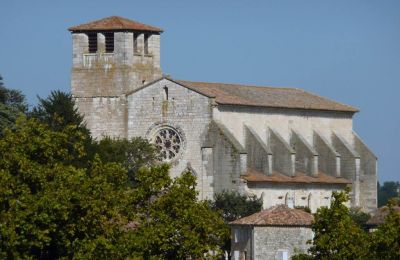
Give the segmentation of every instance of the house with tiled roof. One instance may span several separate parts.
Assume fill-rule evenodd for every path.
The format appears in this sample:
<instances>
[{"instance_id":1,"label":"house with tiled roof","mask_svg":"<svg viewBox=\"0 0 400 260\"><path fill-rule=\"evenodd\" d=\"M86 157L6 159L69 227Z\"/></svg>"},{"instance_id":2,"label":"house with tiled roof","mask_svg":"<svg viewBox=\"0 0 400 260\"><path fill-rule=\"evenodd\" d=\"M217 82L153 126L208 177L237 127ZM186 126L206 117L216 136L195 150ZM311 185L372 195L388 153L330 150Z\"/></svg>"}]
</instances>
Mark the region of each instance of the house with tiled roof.
<instances>
[{"instance_id":1,"label":"house with tiled roof","mask_svg":"<svg viewBox=\"0 0 400 260\"><path fill-rule=\"evenodd\" d=\"M264 209L283 203L293 207L309 207L313 213L320 206L329 206L332 191L341 190L350 185L352 189L350 206L361 207L366 212L375 211L377 202L377 177L376 156L353 130L353 116L359 109L295 88L289 88L189 81L163 75L160 65L160 39L163 29L115 16L70 27L73 43L71 89L77 105L94 137L108 136L122 138L145 137L156 146L163 161L171 164L171 177L178 176L189 168L197 178L200 199L212 199L214 195L225 190L257 195L263 197Z\"/></svg>"},{"instance_id":2,"label":"house with tiled roof","mask_svg":"<svg viewBox=\"0 0 400 260\"><path fill-rule=\"evenodd\" d=\"M295 254L306 253L310 245L306 242L313 239L313 233L311 227L314 218L312 214L308 213L303 210L290 208L285 205L278 205L243 218L234 221L230 223L231 231L231 254L235 260L244 259L289 259Z\"/></svg>"},{"instance_id":3,"label":"house with tiled roof","mask_svg":"<svg viewBox=\"0 0 400 260\"><path fill-rule=\"evenodd\" d=\"M366 226L370 228L372 230L385 223L385 219L389 214L392 209L397 214L399 214L400 216L400 206L392 206L392 208L391 210L388 206L384 206L380 208L379 208L375 214L366 222Z\"/></svg>"}]
</instances>

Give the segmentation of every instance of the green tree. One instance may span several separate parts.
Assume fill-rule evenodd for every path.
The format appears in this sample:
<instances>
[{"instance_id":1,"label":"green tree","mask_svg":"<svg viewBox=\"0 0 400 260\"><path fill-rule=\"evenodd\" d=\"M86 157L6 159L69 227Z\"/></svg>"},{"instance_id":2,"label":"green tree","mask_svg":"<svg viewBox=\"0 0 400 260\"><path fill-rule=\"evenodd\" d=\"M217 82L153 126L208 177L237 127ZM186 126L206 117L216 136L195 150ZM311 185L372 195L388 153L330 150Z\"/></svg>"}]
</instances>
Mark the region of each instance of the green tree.
<instances>
[{"instance_id":1,"label":"green tree","mask_svg":"<svg viewBox=\"0 0 400 260\"><path fill-rule=\"evenodd\" d=\"M370 248L371 254L371 259L387 259L391 260L400 259L400 213L395 211L393 207L397 204L394 200L390 200L388 204L389 210L389 214L385 217L385 221L382 225L378 226L377 230L371 233L371 244Z\"/></svg>"},{"instance_id":2,"label":"green tree","mask_svg":"<svg viewBox=\"0 0 400 260\"><path fill-rule=\"evenodd\" d=\"M358 208L350 208L349 213L349 214L353 221L359 225L361 227L365 228L365 225L367 221L371 218L371 215L360 210L362 209Z\"/></svg>"},{"instance_id":3,"label":"green tree","mask_svg":"<svg viewBox=\"0 0 400 260\"><path fill-rule=\"evenodd\" d=\"M399 192L400 188L400 183L398 182L391 181L387 182L384 182L383 186L380 185L378 181L378 207L382 207L382 206L386 205L391 198L397 198L399 201L400 196Z\"/></svg>"},{"instance_id":4,"label":"green tree","mask_svg":"<svg viewBox=\"0 0 400 260\"><path fill-rule=\"evenodd\" d=\"M78 133L71 127L67 127L60 131L53 131L47 125L41 124L34 120L18 119L15 131L6 130L4 137L0 141L0 258L38 258L43 259L64 257L71 258L121 258L129 253L124 249L129 243L125 238L130 233L122 228L128 223L135 220L134 210L127 210L131 200L132 189L128 182L126 171L119 164L108 163L104 164L98 159L94 159L86 169L78 169L65 162L74 160L84 156L83 140L79 134L72 139L78 140L73 144L79 153L72 153L66 148L72 136Z\"/></svg>"},{"instance_id":5,"label":"green tree","mask_svg":"<svg viewBox=\"0 0 400 260\"><path fill-rule=\"evenodd\" d=\"M125 167L128 172L130 180L134 182L134 174L142 167L149 167L155 163L157 156L156 149L145 139L139 137L133 138L129 140L125 139L114 139L110 137L105 137L100 140L94 143L92 147L93 151L91 152L98 154L100 158L103 162L112 162L119 163Z\"/></svg>"},{"instance_id":6,"label":"green tree","mask_svg":"<svg viewBox=\"0 0 400 260\"><path fill-rule=\"evenodd\" d=\"M357 225L352 219L350 215L349 210L345 204L349 199L348 191L344 192L334 192L330 207L322 207L317 210L312 228L315 235L309 250L310 255L300 255L292 259L369 259L369 253L368 249L369 245L368 234Z\"/></svg>"},{"instance_id":7,"label":"green tree","mask_svg":"<svg viewBox=\"0 0 400 260\"><path fill-rule=\"evenodd\" d=\"M31 117L35 118L41 122L49 125L54 131L59 131L63 129L67 126L72 125L80 127L83 131L88 131L85 125L82 114L80 115L75 105L75 103L71 94L60 91L52 91L50 95L45 99L38 97L39 101L38 105L34 107L30 113Z\"/></svg>"},{"instance_id":8,"label":"green tree","mask_svg":"<svg viewBox=\"0 0 400 260\"><path fill-rule=\"evenodd\" d=\"M222 216L227 224L230 222L240 218L248 216L262 210L262 205L263 203L262 198L258 198L255 196L250 196L242 195L237 192L230 191L224 191L219 193L214 196L214 201L210 202L211 207L216 211L221 212ZM226 252L230 253L231 245L231 241L230 236L226 238L221 249Z\"/></svg>"},{"instance_id":9,"label":"green tree","mask_svg":"<svg viewBox=\"0 0 400 260\"><path fill-rule=\"evenodd\" d=\"M250 196L242 195L237 192L230 191L224 191L214 196L214 201L211 202L212 208L217 210L221 210L223 214L222 215L226 222L230 222L243 217L248 216L255 213L261 211L263 202L261 198L257 198L256 196Z\"/></svg>"},{"instance_id":10,"label":"green tree","mask_svg":"<svg viewBox=\"0 0 400 260\"><path fill-rule=\"evenodd\" d=\"M139 170L134 185L129 181L127 172L121 164L117 163L102 162L98 156L88 162L86 168L78 168L71 163L85 156L85 138L71 124L55 132L49 125L40 123L34 119L20 118L13 131L6 129L4 137L0 141L0 259L28 258L47 259L59 258L104 259L148 258L183 259L189 256L199 258L210 250L217 249L225 238L226 227L222 218L208 207L208 203L197 201L195 177L187 173L173 180L168 175L169 166L163 165ZM69 145L75 146L72 153ZM71 145L70 140L76 140Z\"/></svg>"},{"instance_id":11,"label":"green tree","mask_svg":"<svg viewBox=\"0 0 400 260\"><path fill-rule=\"evenodd\" d=\"M67 163L71 163L75 166L80 167L87 167L87 163L94 158L96 152L93 147L93 144L90 132L86 126L82 115L80 115L75 105L74 99L71 94L60 91L52 91L50 95L45 99L38 97L39 101L38 105L34 107L28 116L37 120L42 123L47 125L54 131L62 132L67 128L76 133L68 136L70 138L69 142L64 143L66 149L68 149L70 154L75 153L80 153L74 147L74 142L83 142L84 156L80 157L72 161L67 161Z\"/></svg>"},{"instance_id":12,"label":"green tree","mask_svg":"<svg viewBox=\"0 0 400 260\"><path fill-rule=\"evenodd\" d=\"M197 201L196 182L196 178L189 172L183 173L181 177L171 180L168 174L169 166L163 165L151 169L143 168L137 173L136 194L137 205L140 205L142 216L138 234L142 242L140 246L144 258L152 257L167 259L187 259L189 258L200 259L211 250L217 252L220 247L228 235L228 228L219 214L211 209L207 201Z\"/></svg>"},{"instance_id":13,"label":"green tree","mask_svg":"<svg viewBox=\"0 0 400 260\"><path fill-rule=\"evenodd\" d=\"M3 82L2 76L0 74L0 138L5 128L12 127L15 123L16 119L20 116L24 115L28 111L28 106L26 102L25 97L20 91L6 88Z\"/></svg>"}]
</instances>

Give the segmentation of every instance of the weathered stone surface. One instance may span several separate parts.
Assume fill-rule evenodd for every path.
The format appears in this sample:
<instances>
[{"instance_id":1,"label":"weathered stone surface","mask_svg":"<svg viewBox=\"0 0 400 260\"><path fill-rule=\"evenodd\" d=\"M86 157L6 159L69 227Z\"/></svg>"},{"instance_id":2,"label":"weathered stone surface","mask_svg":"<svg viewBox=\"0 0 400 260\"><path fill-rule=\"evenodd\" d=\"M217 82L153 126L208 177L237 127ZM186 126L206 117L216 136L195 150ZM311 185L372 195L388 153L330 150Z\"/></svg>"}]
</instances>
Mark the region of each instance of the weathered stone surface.
<instances>
[{"instance_id":1,"label":"weathered stone surface","mask_svg":"<svg viewBox=\"0 0 400 260\"><path fill-rule=\"evenodd\" d=\"M250 168L269 176L280 174L293 178L302 173L316 178L321 174L337 177L343 177L351 181L353 190L351 206L358 206L371 213L376 207L376 184L377 178L376 157L352 130L352 117L355 110L331 111L301 108L261 107L246 105L217 104L216 90L208 87L207 94L166 77L161 78L160 57L160 32L128 31L101 31L97 32L97 53L89 53L89 31L72 31L73 46L71 90L79 110L84 116L88 126L95 138L100 138L105 135L124 138L139 136L152 140L157 132L164 127L169 127L178 133L183 140L176 158L169 160L172 165L171 176L176 177L186 169L191 169L198 179L199 198L210 199L217 193L227 190L236 190L264 197L264 208L286 202L288 197L294 199L294 206L310 207L313 212L319 207L329 205L332 191L344 189L345 185L334 182L322 184L311 182L300 184L263 182L248 184L243 176ZM106 53L106 37L109 32L114 32L114 51ZM237 86L241 91L225 91L224 93L251 95L255 101L258 97L253 93L248 93L249 87ZM291 98L298 104L302 103L289 89L281 92L280 98L284 98L285 91L292 93ZM203 85L214 86L219 83L202 83ZM227 88L236 85L223 85ZM265 100L257 100L263 104Z\"/></svg>"}]
</instances>

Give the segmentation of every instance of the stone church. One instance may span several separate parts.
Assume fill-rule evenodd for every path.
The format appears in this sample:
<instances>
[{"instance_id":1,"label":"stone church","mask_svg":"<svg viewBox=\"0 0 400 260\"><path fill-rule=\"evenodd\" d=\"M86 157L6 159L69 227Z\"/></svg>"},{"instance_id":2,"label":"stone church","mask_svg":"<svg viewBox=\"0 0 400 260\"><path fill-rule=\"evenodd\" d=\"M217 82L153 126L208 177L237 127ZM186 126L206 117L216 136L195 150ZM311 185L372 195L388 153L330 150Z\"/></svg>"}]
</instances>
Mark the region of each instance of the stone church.
<instances>
[{"instance_id":1,"label":"stone church","mask_svg":"<svg viewBox=\"0 0 400 260\"><path fill-rule=\"evenodd\" d=\"M292 207L309 207L313 213L318 207L329 205L332 191L341 190L350 185L352 190L350 204L367 212L375 211L377 204L377 159L374 154L353 130L353 115L359 111L355 108L296 88L263 87L233 84L186 81L163 75L160 66L160 38L162 29L120 17L114 16L68 28L73 38L73 54L71 88L77 105L94 137L110 136L122 138L143 137L154 143L164 161L172 165L171 174L173 178L188 169L197 176L200 199L212 198L214 194L227 190L236 190L242 193L253 194L263 198L264 209L281 203Z\"/></svg>"}]
</instances>

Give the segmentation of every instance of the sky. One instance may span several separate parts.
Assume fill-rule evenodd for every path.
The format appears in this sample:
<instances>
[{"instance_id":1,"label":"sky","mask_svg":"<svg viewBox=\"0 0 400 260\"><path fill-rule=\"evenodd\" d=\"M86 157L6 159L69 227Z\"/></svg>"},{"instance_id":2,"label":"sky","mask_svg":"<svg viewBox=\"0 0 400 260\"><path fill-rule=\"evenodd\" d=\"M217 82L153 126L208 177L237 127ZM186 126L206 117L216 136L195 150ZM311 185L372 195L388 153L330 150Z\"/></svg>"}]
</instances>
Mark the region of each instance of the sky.
<instances>
[{"instance_id":1,"label":"sky","mask_svg":"<svg viewBox=\"0 0 400 260\"><path fill-rule=\"evenodd\" d=\"M277 0L273 1L239 0L166 1L104 0L89 1L77 0L60 1L56 0L1 0L0 25L0 72L7 87L22 90L31 106L37 104L37 96L45 97L53 90L69 91L72 54L72 42L68 27L114 15L121 16L165 29L161 39L161 65L163 72L177 79L300 88L357 107L361 111L354 116L354 129L378 156L378 172L380 181L400 181L400 170L397 164L400 160L400 0L394 0Z\"/></svg>"}]
</instances>

